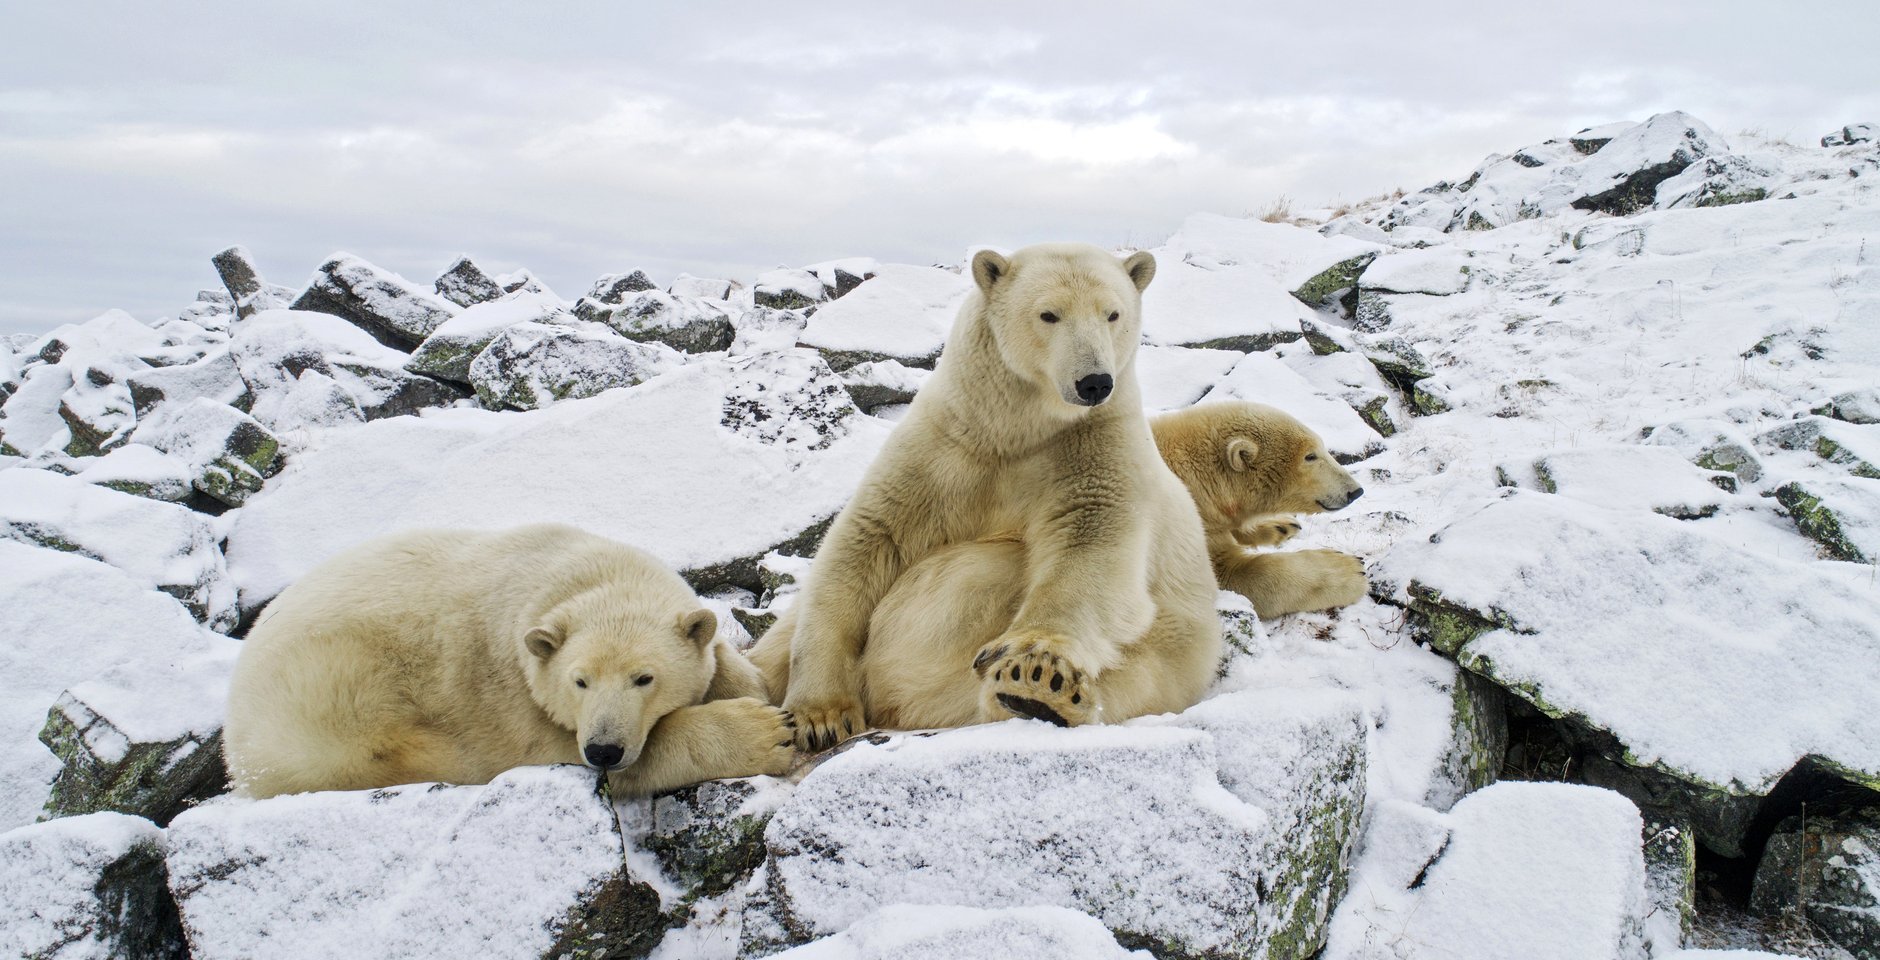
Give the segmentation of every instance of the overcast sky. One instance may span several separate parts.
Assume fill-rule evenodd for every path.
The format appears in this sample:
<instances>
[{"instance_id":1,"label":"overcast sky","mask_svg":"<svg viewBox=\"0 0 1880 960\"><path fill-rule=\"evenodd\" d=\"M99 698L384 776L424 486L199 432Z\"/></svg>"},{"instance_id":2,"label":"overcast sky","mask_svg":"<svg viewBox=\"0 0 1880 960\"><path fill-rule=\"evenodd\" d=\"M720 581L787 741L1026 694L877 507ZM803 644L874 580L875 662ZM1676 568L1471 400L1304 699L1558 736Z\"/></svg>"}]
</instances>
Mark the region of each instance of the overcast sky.
<instances>
[{"instance_id":1,"label":"overcast sky","mask_svg":"<svg viewBox=\"0 0 1880 960\"><path fill-rule=\"evenodd\" d=\"M746 279L758 269L856 255L919 263L957 260L969 245L1076 239L1107 245L1154 244L1191 212L1248 213L1285 194L1304 207L1463 176L1485 156L1607 121L1683 108L1728 136L1750 128L1808 143L1843 123L1880 119L1880 2L1617 2L1454 4L1345 0L1336 3L664 4L250 2L225 5L93 1L7 4L0 32L0 332L40 330L119 306L146 320L175 312L216 279L207 258L230 243L248 245L268 279L298 288L327 254L344 249L426 284L459 252L502 271L525 265L565 297L580 294L596 275L639 266L663 284L680 271Z\"/></svg>"}]
</instances>

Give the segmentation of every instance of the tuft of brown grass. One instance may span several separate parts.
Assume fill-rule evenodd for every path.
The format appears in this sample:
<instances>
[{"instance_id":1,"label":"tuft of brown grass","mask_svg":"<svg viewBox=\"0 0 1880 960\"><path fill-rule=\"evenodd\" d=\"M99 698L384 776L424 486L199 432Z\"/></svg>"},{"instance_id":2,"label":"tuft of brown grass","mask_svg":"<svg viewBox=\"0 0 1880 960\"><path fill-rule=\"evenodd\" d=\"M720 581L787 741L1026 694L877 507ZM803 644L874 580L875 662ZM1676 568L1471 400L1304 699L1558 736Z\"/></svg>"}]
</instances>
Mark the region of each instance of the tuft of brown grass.
<instances>
[{"instance_id":1,"label":"tuft of brown grass","mask_svg":"<svg viewBox=\"0 0 1880 960\"><path fill-rule=\"evenodd\" d=\"M1282 195L1266 206L1259 215L1259 219L1268 223L1278 223L1289 222L1292 218L1291 200L1287 195Z\"/></svg>"}]
</instances>

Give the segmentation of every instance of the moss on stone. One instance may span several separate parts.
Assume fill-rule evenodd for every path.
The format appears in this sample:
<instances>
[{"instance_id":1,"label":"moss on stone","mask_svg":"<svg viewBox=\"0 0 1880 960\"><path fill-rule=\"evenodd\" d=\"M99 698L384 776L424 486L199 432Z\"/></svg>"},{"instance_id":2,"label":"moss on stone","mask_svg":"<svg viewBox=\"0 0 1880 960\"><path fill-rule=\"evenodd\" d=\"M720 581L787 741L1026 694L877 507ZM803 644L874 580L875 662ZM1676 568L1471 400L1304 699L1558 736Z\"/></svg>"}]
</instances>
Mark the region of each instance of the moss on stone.
<instances>
[{"instance_id":1,"label":"moss on stone","mask_svg":"<svg viewBox=\"0 0 1880 960\"><path fill-rule=\"evenodd\" d=\"M1331 307L1345 291L1354 288L1362 272L1377 257L1376 253L1366 253L1340 262L1318 273L1291 293L1295 298L1314 308Z\"/></svg>"},{"instance_id":2,"label":"moss on stone","mask_svg":"<svg viewBox=\"0 0 1880 960\"><path fill-rule=\"evenodd\" d=\"M220 732L201 739L191 736L170 742L128 742L121 758L99 757L89 747L85 732L108 721L67 696L51 709L38 738L62 761L45 808L48 817L72 816L108 810L145 817L163 826L192 802L216 794L226 786L226 775L222 765ZM129 739L112 729L112 739Z\"/></svg>"},{"instance_id":3,"label":"moss on stone","mask_svg":"<svg viewBox=\"0 0 1880 960\"><path fill-rule=\"evenodd\" d=\"M1711 207L1761 201L1767 199L1769 195L1768 191L1760 187L1756 187L1734 192L1718 192L1701 197L1693 204L1697 207Z\"/></svg>"},{"instance_id":4,"label":"moss on stone","mask_svg":"<svg viewBox=\"0 0 1880 960\"><path fill-rule=\"evenodd\" d=\"M1824 551L1834 559L1863 563L1869 562L1869 558L1843 532L1839 516L1816 496L1810 493L1798 482L1791 482L1778 488L1775 492L1776 499L1789 512L1799 531L1805 536L1821 545Z\"/></svg>"}]
</instances>

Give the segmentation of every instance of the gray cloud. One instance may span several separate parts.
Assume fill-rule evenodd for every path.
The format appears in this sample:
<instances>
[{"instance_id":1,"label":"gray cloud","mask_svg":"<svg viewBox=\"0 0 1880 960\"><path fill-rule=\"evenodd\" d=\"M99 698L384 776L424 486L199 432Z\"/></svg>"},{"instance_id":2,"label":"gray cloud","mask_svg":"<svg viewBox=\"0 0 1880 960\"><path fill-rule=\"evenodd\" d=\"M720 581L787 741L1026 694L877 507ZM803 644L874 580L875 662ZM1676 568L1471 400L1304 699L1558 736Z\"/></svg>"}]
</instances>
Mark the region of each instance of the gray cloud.
<instances>
[{"instance_id":1,"label":"gray cloud","mask_svg":"<svg viewBox=\"0 0 1880 960\"><path fill-rule=\"evenodd\" d=\"M1772 18L1761 5L1720 3L1408 4L1355 0L1333 5L956 4L908 12L880 4L838 3L801 14L753 4L684 6L327 3L300 11L264 4L179 15L177 4L40 4L13 9L0 48L0 331L41 329L121 306L146 319L173 312L214 279L206 257L231 242L249 245L274 281L297 285L326 254L344 248L423 282L462 251L497 269L525 265L567 295L596 275L628 267L747 277L759 268L860 254L919 263L955 259L969 246L1065 238L1112 244L1156 242L1192 211L1246 212L1284 194L1311 206L1462 175L1485 155L1613 119L1685 108L1729 135L1746 127L1810 141L1835 125L1878 116L1869 64L1841 41L1880 29L1880 9L1863 0L1812 4Z\"/></svg>"}]
</instances>

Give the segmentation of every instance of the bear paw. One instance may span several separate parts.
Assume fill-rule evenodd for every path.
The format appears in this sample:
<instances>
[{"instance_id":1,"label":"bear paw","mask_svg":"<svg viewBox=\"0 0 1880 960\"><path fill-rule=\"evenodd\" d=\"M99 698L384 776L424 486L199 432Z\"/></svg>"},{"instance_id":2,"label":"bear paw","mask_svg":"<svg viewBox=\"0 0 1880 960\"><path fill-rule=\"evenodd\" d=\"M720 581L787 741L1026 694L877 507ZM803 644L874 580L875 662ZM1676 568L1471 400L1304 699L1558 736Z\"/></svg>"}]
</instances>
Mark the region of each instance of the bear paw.
<instances>
[{"instance_id":1,"label":"bear paw","mask_svg":"<svg viewBox=\"0 0 1880 960\"><path fill-rule=\"evenodd\" d=\"M1000 637L982 649L973 661L974 668L984 681L987 698L1012 714L1048 721L1059 726L1079 725L1091 721L1097 713L1093 684L1089 675L1047 647L1045 638Z\"/></svg>"},{"instance_id":2,"label":"bear paw","mask_svg":"<svg viewBox=\"0 0 1880 960\"><path fill-rule=\"evenodd\" d=\"M840 695L812 700L791 698L786 699L785 707L794 715L796 745L807 752L815 752L830 748L845 740L865 732L868 728L861 703L853 695Z\"/></svg>"},{"instance_id":3,"label":"bear paw","mask_svg":"<svg viewBox=\"0 0 1880 960\"><path fill-rule=\"evenodd\" d=\"M1312 582L1311 605L1305 608L1320 610L1346 606L1357 602L1365 596L1369 587L1362 560L1354 556L1330 550L1308 550L1297 553L1299 564Z\"/></svg>"},{"instance_id":4,"label":"bear paw","mask_svg":"<svg viewBox=\"0 0 1880 960\"><path fill-rule=\"evenodd\" d=\"M741 763L735 765L742 771L729 775L734 777L764 775L779 776L788 773L794 761L797 729L790 712L753 698L738 698L721 702L731 714L726 719L733 730L732 741L743 745L745 752Z\"/></svg>"},{"instance_id":5,"label":"bear paw","mask_svg":"<svg viewBox=\"0 0 1880 960\"><path fill-rule=\"evenodd\" d=\"M1289 518L1277 517L1262 517L1244 525L1233 532L1234 539L1243 546L1251 548L1279 546L1300 533L1303 525Z\"/></svg>"}]
</instances>

